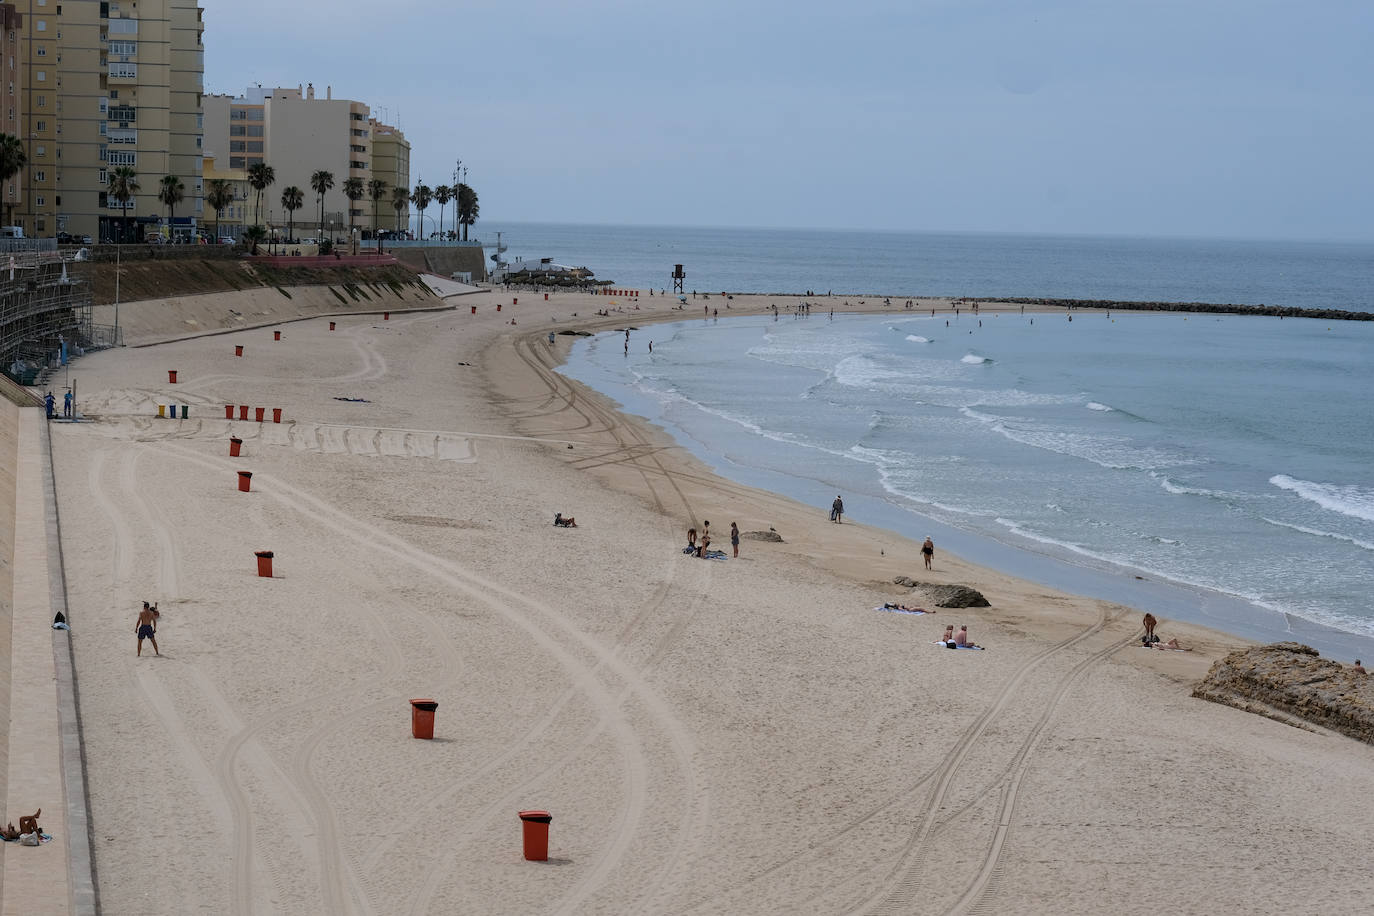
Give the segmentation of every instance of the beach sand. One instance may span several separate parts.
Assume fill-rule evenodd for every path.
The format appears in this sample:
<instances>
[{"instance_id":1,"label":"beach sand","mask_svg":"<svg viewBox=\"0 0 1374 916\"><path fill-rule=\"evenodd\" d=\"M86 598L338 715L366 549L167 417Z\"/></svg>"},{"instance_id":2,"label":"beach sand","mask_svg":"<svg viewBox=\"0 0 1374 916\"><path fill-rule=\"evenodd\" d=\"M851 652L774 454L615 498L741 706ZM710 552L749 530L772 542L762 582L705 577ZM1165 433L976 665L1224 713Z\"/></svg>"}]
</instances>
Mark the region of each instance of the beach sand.
<instances>
[{"instance_id":1,"label":"beach sand","mask_svg":"<svg viewBox=\"0 0 1374 916\"><path fill-rule=\"evenodd\" d=\"M1074 913L1357 912L1373 893L1363 801L1374 796L1374 748L1189 698L1190 684L1239 639L1163 620L1158 631L1196 648L1181 654L1139 648L1141 610L1054 592L938 552L934 573L923 572L916 543L714 476L666 436L552 372L573 338L545 339L549 330L610 329L699 315L701 303L640 297L638 311L596 319L609 297L484 292L443 311L323 318L224 334L92 354L73 364L89 423L52 429L101 902L108 913ZM882 602L908 600L894 575L976 586L993 607L915 616L874 611ZM779 532L784 544L744 540L739 560L704 561L681 554L687 528L706 519L727 552L729 525ZM523 861L519 809L551 811L548 863ZM161 602L160 657L135 658L134 618L142 600ZM434 741L410 737L411 697L438 700ZM966 624L985 652L947 651L934 643L946 624ZM283 408L283 424L225 421L224 404ZM189 420L157 420L157 403L190 404ZM730 314L795 300L737 296ZM272 579L255 575L255 550L274 550ZM577 517L576 530L551 525L555 511ZM251 493L237 491L237 470L253 471ZM241 458L227 456L231 433L245 439Z\"/></svg>"}]
</instances>

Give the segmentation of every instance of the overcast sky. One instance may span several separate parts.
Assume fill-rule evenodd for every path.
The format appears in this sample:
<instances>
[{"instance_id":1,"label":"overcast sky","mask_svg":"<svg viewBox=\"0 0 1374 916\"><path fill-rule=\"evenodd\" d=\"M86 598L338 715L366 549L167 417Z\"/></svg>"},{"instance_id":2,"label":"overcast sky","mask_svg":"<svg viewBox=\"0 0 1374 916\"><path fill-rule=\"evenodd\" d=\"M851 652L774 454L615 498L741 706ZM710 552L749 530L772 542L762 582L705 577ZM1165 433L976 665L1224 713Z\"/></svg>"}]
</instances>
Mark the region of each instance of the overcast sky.
<instances>
[{"instance_id":1,"label":"overcast sky","mask_svg":"<svg viewBox=\"0 0 1374 916\"><path fill-rule=\"evenodd\" d=\"M778 0L580 0L576 4L520 0L205 0L206 91L238 93L247 85L332 85L335 97L357 98L403 129L412 145L412 182L449 183L459 157L490 221L994 231L1253 238L1374 239L1374 3L1337 0L1038 0Z\"/></svg>"}]
</instances>

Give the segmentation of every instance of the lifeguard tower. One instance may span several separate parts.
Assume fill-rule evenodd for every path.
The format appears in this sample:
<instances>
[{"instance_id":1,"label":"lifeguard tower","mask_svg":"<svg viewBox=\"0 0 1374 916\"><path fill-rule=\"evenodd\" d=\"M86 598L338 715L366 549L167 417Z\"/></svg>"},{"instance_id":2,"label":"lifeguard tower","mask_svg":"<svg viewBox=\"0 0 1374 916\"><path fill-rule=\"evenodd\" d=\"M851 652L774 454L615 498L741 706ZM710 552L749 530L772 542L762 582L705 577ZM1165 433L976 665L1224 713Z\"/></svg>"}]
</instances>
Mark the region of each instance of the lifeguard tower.
<instances>
[{"instance_id":1,"label":"lifeguard tower","mask_svg":"<svg viewBox=\"0 0 1374 916\"><path fill-rule=\"evenodd\" d=\"M675 264L673 272L671 276L673 283L673 289L675 293L684 293L685 272L682 264Z\"/></svg>"}]
</instances>

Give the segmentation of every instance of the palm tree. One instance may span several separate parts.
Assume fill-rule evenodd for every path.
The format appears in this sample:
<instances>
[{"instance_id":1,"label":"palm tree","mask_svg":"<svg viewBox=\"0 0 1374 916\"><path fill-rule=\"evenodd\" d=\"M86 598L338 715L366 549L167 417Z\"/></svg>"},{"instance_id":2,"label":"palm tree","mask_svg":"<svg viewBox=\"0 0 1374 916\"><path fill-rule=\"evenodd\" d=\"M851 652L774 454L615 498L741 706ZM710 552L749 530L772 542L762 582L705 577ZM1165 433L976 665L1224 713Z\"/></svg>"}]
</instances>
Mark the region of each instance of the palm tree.
<instances>
[{"instance_id":1,"label":"palm tree","mask_svg":"<svg viewBox=\"0 0 1374 916\"><path fill-rule=\"evenodd\" d=\"M28 164L22 141L18 136L0 132L0 186L6 185ZM5 225L12 225L12 212L14 203L6 192L4 203L6 210Z\"/></svg>"},{"instance_id":2,"label":"palm tree","mask_svg":"<svg viewBox=\"0 0 1374 916\"><path fill-rule=\"evenodd\" d=\"M417 237L424 240L424 211L433 199L432 188L421 183L416 185L409 198L416 206L418 213Z\"/></svg>"},{"instance_id":3,"label":"palm tree","mask_svg":"<svg viewBox=\"0 0 1374 916\"><path fill-rule=\"evenodd\" d=\"M205 201L216 213L215 231L216 241L220 238L220 220L223 210L231 205L235 198L233 187L226 179L212 179L206 184Z\"/></svg>"},{"instance_id":4,"label":"palm tree","mask_svg":"<svg viewBox=\"0 0 1374 916\"><path fill-rule=\"evenodd\" d=\"M370 179L367 185L367 192L374 205L373 222L373 236L377 243L378 255L382 254L382 245L379 233L379 219L378 212L380 200L386 195L387 183L381 179Z\"/></svg>"},{"instance_id":5,"label":"palm tree","mask_svg":"<svg viewBox=\"0 0 1374 916\"><path fill-rule=\"evenodd\" d=\"M434 189L434 200L440 204L441 210L439 221L439 233L442 241L444 238L443 224L444 222L444 207L449 201L453 199L453 189L449 186L441 184Z\"/></svg>"},{"instance_id":6,"label":"palm tree","mask_svg":"<svg viewBox=\"0 0 1374 916\"><path fill-rule=\"evenodd\" d=\"M401 215L402 211L406 209L410 199L410 195L404 187L395 187L392 192L392 205L396 213L397 228L408 223L408 219L403 220Z\"/></svg>"},{"instance_id":7,"label":"palm tree","mask_svg":"<svg viewBox=\"0 0 1374 916\"><path fill-rule=\"evenodd\" d=\"M342 192L349 202L348 240L351 247L354 222L353 214L354 210L353 205L364 196L364 183L362 178L354 177L345 179L341 187Z\"/></svg>"},{"instance_id":8,"label":"palm tree","mask_svg":"<svg viewBox=\"0 0 1374 916\"><path fill-rule=\"evenodd\" d=\"M246 228L243 233L243 241L250 245L250 255L256 255L258 250L258 245L266 238L266 231L262 225L253 225Z\"/></svg>"},{"instance_id":9,"label":"palm tree","mask_svg":"<svg viewBox=\"0 0 1374 916\"><path fill-rule=\"evenodd\" d=\"M168 236L169 241L174 240L174 206L184 199L184 184L177 176L168 174L161 179L157 196L158 200L169 207Z\"/></svg>"},{"instance_id":10,"label":"palm tree","mask_svg":"<svg viewBox=\"0 0 1374 916\"><path fill-rule=\"evenodd\" d=\"M261 205L262 195L266 188L273 184L275 180L275 172L273 167L263 162L256 162L247 169L249 185L255 189L255 223L261 224Z\"/></svg>"},{"instance_id":11,"label":"palm tree","mask_svg":"<svg viewBox=\"0 0 1374 916\"><path fill-rule=\"evenodd\" d=\"M294 212L303 206L304 196L301 189L293 185L283 189L281 200L282 205L288 214L288 244L293 240L293 222Z\"/></svg>"},{"instance_id":12,"label":"palm tree","mask_svg":"<svg viewBox=\"0 0 1374 916\"><path fill-rule=\"evenodd\" d=\"M120 203L123 213L121 236L121 241L127 240L127 215L128 205L140 189L135 170L130 166L118 166L112 170L109 176L108 195Z\"/></svg>"},{"instance_id":13,"label":"palm tree","mask_svg":"<svg viewBox=\"0 0 1374 916\"><path fill-rule=\"evenodd\" d=\"M480 210L477 194L472 188L464 183L459 183L457 191L457 209L459 222L463 227L463 240L466 241L468 236L468 227L477 221Z\"/></svg>"},{"instance_id":14,"label":"palm tree","mask_svg":"<svg viewBox=\"0 0 1374 916\"><path fill-rule=\"evenodd\" d=\"M317 170L312 175L310 181L311 186L319 197L319 225L316 239L322 238L324 234L324 198L327 191L333 188L335 183L333 173L325 170Z\"/></svg>"}]
</instances>

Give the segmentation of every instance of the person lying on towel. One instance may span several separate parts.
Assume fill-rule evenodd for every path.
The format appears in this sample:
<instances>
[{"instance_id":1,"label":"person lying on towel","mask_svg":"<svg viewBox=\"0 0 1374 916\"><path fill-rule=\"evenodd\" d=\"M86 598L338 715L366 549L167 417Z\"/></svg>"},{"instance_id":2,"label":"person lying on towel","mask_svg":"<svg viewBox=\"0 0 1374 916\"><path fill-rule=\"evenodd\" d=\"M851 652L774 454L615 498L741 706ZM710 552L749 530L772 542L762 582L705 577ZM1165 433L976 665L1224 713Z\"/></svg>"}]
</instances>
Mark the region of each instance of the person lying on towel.
<instances>
[{"instance_id":1,"label":"person lying on towel","mask_svg":"<svg viewBox=\"0 0 1374 916\"><path fill-rule=\"evenodd\" d=\"M578 527L573 517L563 517L561 512L555 514L555 518L553 524L558 527Z\"/></svg>"}]
</instances>

